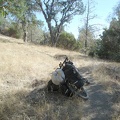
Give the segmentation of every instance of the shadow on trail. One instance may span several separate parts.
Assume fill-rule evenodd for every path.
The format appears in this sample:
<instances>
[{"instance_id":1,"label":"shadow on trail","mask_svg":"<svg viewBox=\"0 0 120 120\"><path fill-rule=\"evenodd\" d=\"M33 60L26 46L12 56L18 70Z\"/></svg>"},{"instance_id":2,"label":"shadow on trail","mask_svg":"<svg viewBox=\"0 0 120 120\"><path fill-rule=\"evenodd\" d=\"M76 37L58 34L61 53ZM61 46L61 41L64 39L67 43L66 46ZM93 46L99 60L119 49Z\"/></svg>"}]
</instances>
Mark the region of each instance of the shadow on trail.
<instances>
[{"instance_id":1,"label":"shadow on trail","mask_svg":"<svg viewBox=\"0 0 120 120\"><path fill-rule=\"evenodd\" d=\"M114 95L107 94L104 90L104 89L102 85L94 85L95 86L91 86L89 89L89 97L90 97L88 102L87 105L87 107L86 105L84 109L83 107L84 115L84 119L86 120L87 120L89 119L85 119L88 115L90 117L89 120L112 120L112 114L114 110L112 107L113 103L111 103L111 99L113 96Z\"/></svg>"},{"instance_id":2,"label":"shadow on trail","mask_svg":"<svg viewBox=\"0 0 120 120\"><path fill-rule=\"evenodd\" d=\"M38 119L41 120L58 120L56 119L61 120L68 119L69 117L69 120L74 120L72 119L79 120L81 119L81 106L80 108L82 101L80 98L77 98L74 96L70 98L63 96L61 93L57 92L49 92L47 91L47 87L45 86L42 88L36 88L32 91L26 96L26 100L27 104L28 104L32 107L37 109L41 114L42 115L38 115Z\"/></svg>"},{"instance_id":3,"label":"shadow on trail","mask_svg":"<svg viewBox=\"0 0 120 120\"><path fill-rule=\"evenodd\" d=\"M52 119L55 117L57 120L59 117L59 120L65 119L74 120L72 119L81 120L109 120L118 119L120 115L120 109L118 110L114 107L112 106L117 105L119 105L120 103L120 86L115 83L110 83L110 81L103 84L102 82L100 83L97 82L89 86L86 86L87 91L89 96L89 100L84 102L79 98L79 99L75 97L69 98L66 97L57 92L52 92L54 93L48 92L46 87L42 88L36 88L32 91L30 92L26 98L26 100L31 106L40 108L45 110L38 110L41 111L45 111L41 114L43 114L42 118L48 119ZM82 76L83 73L84 75L84 77L92 82L95 82L92 77L92 66L85 66L87 67L78 68L78 69ZM113 92L106 91L106 86L107 88L109 84L111 84L110 86L112 89L115 88Z\"/></svg>"},{"instance_id":4,"label":"shadow on trail","mask_svg":"<svg viewBox=\"0 0 120 120\"><path fill-rule=\"evenodd\" d=\"M82 109L83 115L81 120L113 120L113 118L117 120L120 115L120 110L116 110L113 106L114 104L119 105L120 103L120 86L115 83L106 82L105 84L101 83L97 83L97 82L91 85L86 87L87 91L88 91L89 99L90 100L86 101L83 107L83 111ZM92 76L87 76L87 75L91 75L91 69L93 69L89 66L81 68L78 68L78 69L82 75L83 73L85 78L86 75L87 77L86 78L91 81L94 82L94 79L93 81ZM108 85L113 88L115 88L115 91L111 93L107 91L106 92L106 87L108 87Z\"/></svg>"}]
</instances>

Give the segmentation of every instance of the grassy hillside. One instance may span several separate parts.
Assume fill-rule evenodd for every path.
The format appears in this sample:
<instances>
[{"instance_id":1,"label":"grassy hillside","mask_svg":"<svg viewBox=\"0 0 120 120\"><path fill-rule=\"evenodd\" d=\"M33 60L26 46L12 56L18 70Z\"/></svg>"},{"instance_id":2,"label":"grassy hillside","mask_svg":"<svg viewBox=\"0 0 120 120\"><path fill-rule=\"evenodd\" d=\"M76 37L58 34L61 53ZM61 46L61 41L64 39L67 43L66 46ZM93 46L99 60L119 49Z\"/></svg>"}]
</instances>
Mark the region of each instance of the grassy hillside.
<instances>
[{"instance_id":1,"label":"grassy hillside","mask_svg":"<svg viewBox=\"0 0 120 120\"><path fill-rule=\"evenodd\" d=\"M118 119L119 117L120 103L120 99L119 95L120 85L120 64L118 63L101 61L96 59L92 59L86 56L76 52L66 51L68 50L62 50L55 48L34 45L29 43L25 44L20 40L15 39L3 36L0 36L0 120L58 120L56 119L64 120L62 119L71 120L80 120L83 116L82 112L84 105L85 101L77 97L67 98L58 93L48 93L46 89L47 82L50 80L51 73L58 67L59 63L64 60L64 55L67 55L74 63L84 77L95 82L96 84L100 83L104 88L105 92L113 95L113 99L110 100L113 102L114 111L112 117ZM116 97L115 99L114 94Z\"/></svg>"}]
</instances>

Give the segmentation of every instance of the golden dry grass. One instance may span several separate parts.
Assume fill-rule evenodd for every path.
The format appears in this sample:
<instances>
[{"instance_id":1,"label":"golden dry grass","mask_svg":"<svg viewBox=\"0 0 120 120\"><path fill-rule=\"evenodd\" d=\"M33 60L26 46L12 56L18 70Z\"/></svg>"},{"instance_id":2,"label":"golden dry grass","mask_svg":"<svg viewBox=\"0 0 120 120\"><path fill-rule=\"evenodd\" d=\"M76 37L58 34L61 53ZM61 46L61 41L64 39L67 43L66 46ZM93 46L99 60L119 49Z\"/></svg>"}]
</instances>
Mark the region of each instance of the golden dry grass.
<instances>
[{"instance_id":1,"label":"golden dry grass","mask_svg":"<svg viewBox=\"0 0 120 120\"><path fill-rule=\"evenodd\" d=\"M81 116L82 116L81 112L83 105L84 101L79 98L74 97L69 99L57 93L53 94L48 94L44 87L50 79L51 74L58 66L60 61L64 61L62 55L66 55L75 63L76 67L81 68L87 68L87 71L83 72L83 76L86 77L86 72L91 72L91 74L95 80L96 83L101 82L104 86L110 81L109 85L107 85L106 90L108 92L114 92L116 88L112 88L113 83L120 85L119 77L120 73L120 63L110 63L102 61L95 59L89 58L86 56L79 53L45 46L39 46L28 43L26 44L23 43L22 40L18 40L4 36L0 36L0 120L58 120L56 119L64 120L62 119L71 120L80 120ZM116 107L116 112L120 107L117 103L112 107ZM43 88L40 89L41 85Z\"/></svg>"},{"instance_id":2,"label":"golden dry grass","mask_svg":"<svg viewBox=\"0 0 120 120\"><path fill-rule=\"evenodd\" d=\"M54 56L58 54L63 54L63 50L58 49L49 47L32 45L33 44L25 44L20 40L18 41L15 39L3 36L1 36L0 41L0 89L0 120L8 120L6 119L15 120L21 120L25 119L26 120L51 119L55 120L63 114L63 118L69 119L71 112L69 114L68 108L71 104L72 100L65 101L65 107L62 107L61 103L61 99L59 99L58 94L56 98L55 96L56 102L56 104L54 99L50 101L46 101L53 97L52 96L52 95L48 98L47 99L43 96L45 96L45 92L44 88L41 92L37 92L32 95L30 93L35 90L33 89L39 88L43 85L44 87L46 84L50 79L51 74L58 66L60 61L55 59ZM73 107L75 111L78 111L70 118L80 117L80 110L75 110L76 108L77 107ZM64 50L64 54L69 55L72 53L69 51ZM36 102L37 106L32 104L32 103ZM63 97L62 100L67 100L67 99ZM29 101L31 97L33 97L31 101ZM73 106L77 106L78 102ZM37 99L37 97L37 96L41 97ZM74 99L75 102L78 99ZM73 52L72 54L77 54ZM30 96L30 98L28 97L26 96ZM55 105L58 104L58 106Z\"/></svg>"}]
</instances>

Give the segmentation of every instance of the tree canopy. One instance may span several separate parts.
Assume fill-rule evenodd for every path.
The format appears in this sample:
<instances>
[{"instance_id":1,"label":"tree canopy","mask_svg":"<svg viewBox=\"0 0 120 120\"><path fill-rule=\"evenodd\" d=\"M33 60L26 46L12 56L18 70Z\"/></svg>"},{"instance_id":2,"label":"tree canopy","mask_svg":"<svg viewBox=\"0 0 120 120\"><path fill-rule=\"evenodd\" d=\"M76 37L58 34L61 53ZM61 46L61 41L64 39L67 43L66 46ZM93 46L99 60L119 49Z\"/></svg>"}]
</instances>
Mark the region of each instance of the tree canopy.
<instances>
[{"instance_id":1,"label":"tree canopy","mask_svg":"<svg viewBox=\"0 0 120 120\"><path fill-rule=\"evenodd\" d=\"M99 46L97 50L97 55L101 58L109 59L117 61L120 61L120 4L119 2L118 6L115 7L114 12L115 13L111 21L108 29L104 29L103 34L101 36L101 41L99 41Z\"/></svg>"},{"instance_id":2,"label":"tree canopy","mask_svg":"<svg viewBox=\"0 0 120 120\"><path fill-rule=\"evenodd\" d=\"M42 25L42 22L38 20L37 20L35 12L38 11L40 11L40 9L37 5L33 4L32 0L7 0L3 1L3 0L1 2L1 6L2 4L0 11L1 9L1 12L5 13L5 12L13 17L10 17L14 20L12 21L17 21L18 25L20 23L22 25L23 33L24 33L23 36L24 41L27 42L28 26L32 24ZM3 15L5 14L2 15L4 16L7 14ZM3 9L4 7L4 11Z\"/></svg>"},{"instance_id":3,"label":"tree canopy","mask_svg":"<svg viewBox=\"0 0 120 120\"><path fill-rule=\"evenodd\" d=\"M35 0L36 4L39 5L40 9L41 8L42 15L43 14L49 29L50 34L51 38L51 44L56 46L57 43L61 32L61 27L66 23L70 22L71 19L76 15L78 15L83 14L84 10L84 6L83 5L82 0ZM55 29L54 31L52 28L53 26Z\"/></svg>"}]
</instances>

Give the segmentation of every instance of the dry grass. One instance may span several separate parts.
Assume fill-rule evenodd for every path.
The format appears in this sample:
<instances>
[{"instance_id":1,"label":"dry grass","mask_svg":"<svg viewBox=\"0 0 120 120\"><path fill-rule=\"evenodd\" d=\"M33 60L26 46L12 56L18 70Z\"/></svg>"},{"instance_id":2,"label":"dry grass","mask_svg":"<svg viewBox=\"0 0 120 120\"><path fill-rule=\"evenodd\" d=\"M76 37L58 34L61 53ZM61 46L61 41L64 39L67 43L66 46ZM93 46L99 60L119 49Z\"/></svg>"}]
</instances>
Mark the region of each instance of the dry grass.
<instances>
[{"instance_id":1,"label":"dry grass","mask_svg":"<svg viewBox=\"0 0 120 120\"><path fill-rule=\"evenodd\" d=\"M112 96L108 99L110 100L108 101L111 105L111 109L113 109L112 114L111 120L120 120L120 64L118 63L104 63L100 65L96 67L96 68L93 72L93 77L97 83L99 83L103 86L104 92L107 95ZM103 98L104 100L104 95Z\"/></svg>"},{"instance_id":2,"label":"dry grass","mask_svg":"<svg viewBox=\"0 0 120 120\"><path fill-rule=\"evenodd\" d=\"M111 92L114 91L115 87L120 86L120 64L118 63L106 63L102 64L96 67L93 71L93 75L94 79L98 80L96 81L102 83L105 87L107 91L108 89L109 93L111 89Z\"/></svg>"},{"instance_id":3,"label":"dry grass","mask_svg":"<svg viewBox=\"0 0 120 120\"><path fill-rule=\"evenodd\" d=\"M63 54L63 50L58 49L49 47L38 46L30 44L24 44L21 40L17 41L16 39L11 38L2 36L0 39L0 89L0 120L32 120L38 120L51 119L55 120L58 118L62 117L68 119L71 115L71 118L80 118L80 110L82 109L76 109L77 106L79 106L81 100L77 100L77 98L70 100L64 97L61 99L58 98L62 96L58 94L57 93L56 98L54 95L48 96L45 88L39 90L41 90L42 91L31 94L36 88L40 88L41 86L45 86L50 79L51 73L52 72L58 67L60 61L53 57L58 54L62 54ZM73 100L78 102L74 105L71 106L73 106L73 110L69 111L68 109ZM70 55L72 53L69 51L64 51L64 54ZM61 104L61 100L63 100L64 104L64 105ZM74 111L74 115L70 114ZM72 55L76 54L73 51ZM58 56L55 57L59 57L59 55Z\"/></svg>"},{"instance_id":4,"label":"dry grass","mask_svg":"<svg viewBox=\"0 0 120 120\"><path fill-rule=\"evenodd\" d=\"M79 68L85 68L88 70L83 73L87 72L91 72L91 74L96 81L96 82L100 82L103 84L110 82L110 84L106 88L107 92L115 92L117 88L111 88L113 82L118 85L120 85L119 77L120 73L120 64L116 63L109 63L89 58L79 53L65 50L61 50L56 48L47 47L43 46L38 46L31 44L24 44L21 39L19 41L15 39L3 36L0 36L0 93L0 120L58 120L56 119L63 120L63 119L70 120L80 120L82 115L81 113L83 101L79 98L74 97L69 99L63 96L58 93L52 94L48 94L45 87L47 83L50 79L50 75L58 66L60 61L64 60L63 59L62 55L67 55L75 64ZM119 109L117 102L113 107ZM43 87L40 89L41 85Z\"/></svg>"}]
</instances>

